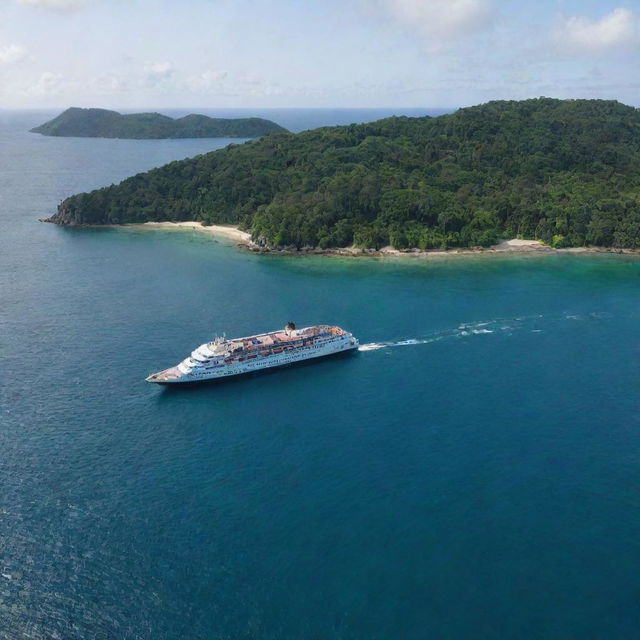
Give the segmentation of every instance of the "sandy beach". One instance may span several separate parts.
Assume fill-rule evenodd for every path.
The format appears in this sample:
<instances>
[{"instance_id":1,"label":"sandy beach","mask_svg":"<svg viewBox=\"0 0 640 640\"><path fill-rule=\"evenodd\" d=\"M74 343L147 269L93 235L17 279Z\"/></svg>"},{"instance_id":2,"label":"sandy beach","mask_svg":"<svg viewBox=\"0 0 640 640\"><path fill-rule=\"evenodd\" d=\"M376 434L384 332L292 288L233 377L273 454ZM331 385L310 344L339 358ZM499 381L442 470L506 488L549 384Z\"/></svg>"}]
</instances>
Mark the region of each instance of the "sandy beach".
<instances>
[{"instance_id":1,"label":"sandy beach","mask_svg":"<svg viewBox=\"0 0 640 640\"><path fill-rule=\"evenodd\" d=\"M232 225L212 225L206 226L197 221L184 221L182 222L149 222L136 224L112 225L117 228L144 229L181 229L194 230L210 234L217 237L228 239L247 246L252 245L251 236L250 234L241 230L237 227Z\"/></svg>"},{"instance_id":2,"label":"sandy beach","mask_svg":"<svg viewBox=\"0 0 640 640\"><path fill-rule=\"evenodd\" d=\"M433 259L460 256L467 256L517 254L545 255L591 253L609 253L639 255L638 251L630 249L618 249L603 247L579 247L556 249L544 244L540 240L512 239L504 240L494 246L483 248L454 248L446 250L399 250L389 246L378 249L362 249L355 246L331 249L304 248L299 250L291 249L271 249L260 246L253 242L250 234L233 225L205 225L196 221L184 221L180 222L152 222L117 225L108 225L114 228L121 228L141 230L192 230L209 234L215 237L231 241L240 247L253 252L278 255L318 255L344 257L362 257L377 258L394 257L420 259Z\"/></svg>"}]
</instances>

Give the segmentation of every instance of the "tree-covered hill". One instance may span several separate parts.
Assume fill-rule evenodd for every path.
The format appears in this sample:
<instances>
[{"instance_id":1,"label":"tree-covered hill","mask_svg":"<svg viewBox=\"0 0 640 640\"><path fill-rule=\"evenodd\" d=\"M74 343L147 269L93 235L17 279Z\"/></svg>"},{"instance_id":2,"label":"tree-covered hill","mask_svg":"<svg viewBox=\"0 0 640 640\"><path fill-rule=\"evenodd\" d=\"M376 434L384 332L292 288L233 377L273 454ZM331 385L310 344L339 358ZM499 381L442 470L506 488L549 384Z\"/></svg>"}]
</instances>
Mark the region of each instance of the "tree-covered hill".
<instances>
[{"instance_id":1,"label":"tree-covered hill","mask_svg":"<svg viewBox=\"0 0 640 640\"><path fill-rule=\"evenodd\" d=\"M640 115L637 110L614 101L539 99L516 102L496 101L433 118L394 117L367 124L323 128L296 134L275 135L171 164L127 179L118 185L67 198L50 221L62 224L101 224L169 220L198 220L207 223L238 223L252 232L254 239L270 246L371 247L426 248L487 245L502 237L538 238L555 246L587 245L640 247Z\"/></svg>"},{"instance_id":2,"label":"tree-covered hill","mask_svg":"<svg viewBox=\"0 0 640 640\"><path fill-rule=\"evenodd\" d=\"M52 120L30 131L49 136L76 137L92 137L138 139L183 138L248 137L257 137L269 134L287 132L284 128L271 121L260 118L242 118L234 119L212 118L202 115L192 114L176 119L157 113L121 114L117 112L103 109L88 109L71 107Z\"/></svg>"}]
</instances>

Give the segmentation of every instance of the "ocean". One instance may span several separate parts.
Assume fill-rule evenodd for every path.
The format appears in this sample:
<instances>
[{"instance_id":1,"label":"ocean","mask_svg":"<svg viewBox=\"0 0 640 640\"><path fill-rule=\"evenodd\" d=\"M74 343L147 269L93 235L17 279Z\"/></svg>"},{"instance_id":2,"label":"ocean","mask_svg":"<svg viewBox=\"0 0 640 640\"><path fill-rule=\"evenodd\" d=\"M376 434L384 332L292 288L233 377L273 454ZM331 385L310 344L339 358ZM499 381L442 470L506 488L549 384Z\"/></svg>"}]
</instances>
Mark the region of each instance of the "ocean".
<instances>
[{"instance_id":1,"label":"ocean","mask_svg":"<svg viewBox=\"0 0 640 640\"><path fill-rule=\"evenodd\" d=\"M56 114L0 111L0 639L110 640L528 638L624 639L635 637L640 623L640 412L639 258L611 255L485 256L424 260L255 255L195 231L69 230L40 222L66 195L119 181L133 173L228 144L223 140L108 140L41 137L26 131ZM280 327L290 320L302 325L333 322L353 332L366 348L353 356L293 367L224 383L168 390L143 382L148 373L174 364L215 334L244 335ZM369 111L283 110L275 120L293 129L374 118Z\"/></svg>"}]
</instances>

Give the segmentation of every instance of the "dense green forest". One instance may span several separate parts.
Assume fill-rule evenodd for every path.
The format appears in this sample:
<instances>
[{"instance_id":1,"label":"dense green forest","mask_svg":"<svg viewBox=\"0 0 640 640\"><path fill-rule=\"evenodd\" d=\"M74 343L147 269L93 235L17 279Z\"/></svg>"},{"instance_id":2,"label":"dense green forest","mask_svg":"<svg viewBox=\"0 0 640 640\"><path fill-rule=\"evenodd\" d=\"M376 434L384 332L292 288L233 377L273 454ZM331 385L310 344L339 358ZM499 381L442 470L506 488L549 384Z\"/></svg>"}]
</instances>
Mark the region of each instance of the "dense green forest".
<instances>
[{"instance_id":1,"label":"dense green forest","mask_svg":"<svg viewBox=\"0 0 640 640\"><path fill-rule=\"evenodd\" d=\"M75 137L93 137L137 139L184 138L245 137L257 137L274 133L283 133L287 130L271 121L259 118L244 118L234 119L212 118L202 115L192 114L176 119L157 113L121 114L117 112L103 109L88 109L71 107L52 120L30 131L50 136Z\"/></svg>"},{"instance_id":2,"label":"dense green forest","mask_svg":"<svg viewBox=\"0 0 640 640\"><path fill-rule=\"evenodd\" d=\"M393 247L422 249L490 245L505 237L537 238L558 247L590 245L640 248L640 115L637 109L612 101L539 99L520 101L497 101L432 118L394 117L367 124L322 128L297 134L274 135L168 165L127 179L118 185L67 198L50 221L62 224L99 224L171 220L197 220L206 223L239 223L262 245L274 247L343 247L353 244L365 248Z\"/></svg>"}]
</instances>

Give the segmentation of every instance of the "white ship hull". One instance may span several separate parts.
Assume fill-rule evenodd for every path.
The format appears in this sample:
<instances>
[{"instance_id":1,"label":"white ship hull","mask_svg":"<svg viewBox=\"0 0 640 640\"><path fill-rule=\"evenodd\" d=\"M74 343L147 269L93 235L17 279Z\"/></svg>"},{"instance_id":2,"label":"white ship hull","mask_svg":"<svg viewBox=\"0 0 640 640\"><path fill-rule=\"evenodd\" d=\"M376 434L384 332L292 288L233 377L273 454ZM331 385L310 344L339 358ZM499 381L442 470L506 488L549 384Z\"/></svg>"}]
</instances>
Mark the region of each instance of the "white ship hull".
<instances>
[{"instance_id":1,"label":"white ship hull","mask_svg":"<svg viewBox=\"0 0 640 640\"><path fill-rule=\"evenodd\" d=\"M218 341L202 345L180 364L149 376L146 381L158 384L171 385L219 380L310 360L352 351L358 348L359 342L352 334L335 327L320 326L307 328L289 333L274 332L230 341ZM265 341L270 341L267 349Z\"/></svg>"}]
</instances>

